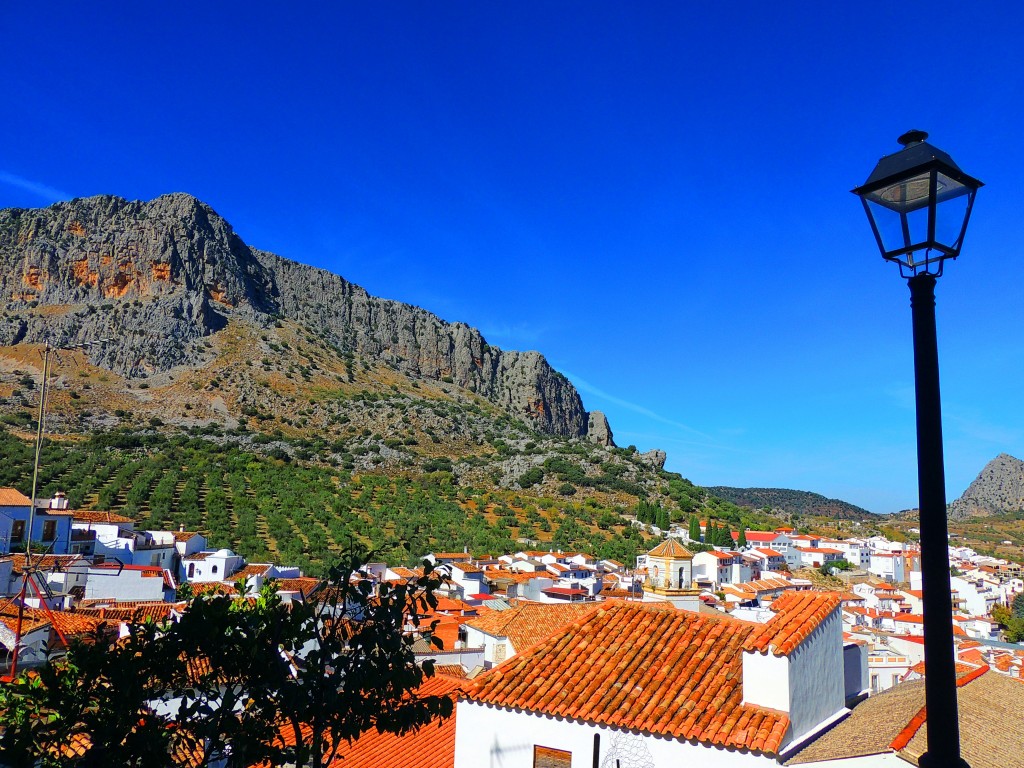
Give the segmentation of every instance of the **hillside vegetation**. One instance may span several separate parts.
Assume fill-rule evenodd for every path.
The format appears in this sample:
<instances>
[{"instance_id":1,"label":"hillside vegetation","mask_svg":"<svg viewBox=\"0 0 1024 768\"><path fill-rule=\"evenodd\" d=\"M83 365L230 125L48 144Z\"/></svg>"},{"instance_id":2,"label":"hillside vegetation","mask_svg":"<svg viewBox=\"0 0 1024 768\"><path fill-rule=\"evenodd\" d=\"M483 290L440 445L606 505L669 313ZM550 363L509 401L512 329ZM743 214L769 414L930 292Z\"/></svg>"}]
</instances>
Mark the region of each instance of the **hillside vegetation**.
<instances>
[{"instance_id":1,"label":"hillside vegetation","mask_svg":"<svg viewBox=\"0 0 1024 768\"><path fill-rule=\"evenodd\" d=\"M709 486L707 490L717 496L742 507L792 515L812 517L825 517L838 520L870 520L875 516L865 509L838 499L831 499L813 492L776 488L739 488L719 486Z\"/></svg>"}]
</instances>

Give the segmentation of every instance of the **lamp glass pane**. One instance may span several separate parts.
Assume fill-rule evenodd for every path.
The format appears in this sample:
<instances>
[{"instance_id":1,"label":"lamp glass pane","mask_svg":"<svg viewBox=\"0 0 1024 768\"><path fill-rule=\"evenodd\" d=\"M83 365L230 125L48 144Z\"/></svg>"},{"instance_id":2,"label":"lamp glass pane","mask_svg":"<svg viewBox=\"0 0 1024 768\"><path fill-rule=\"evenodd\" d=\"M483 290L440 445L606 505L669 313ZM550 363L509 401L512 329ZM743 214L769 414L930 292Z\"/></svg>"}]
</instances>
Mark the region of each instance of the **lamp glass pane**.
<instances>
[{"instance_id":1,"label":"lamp glass pane","mask_svg":"<svg viewBox=\"0 0 1024 768\"><path fill-rule=\"evenodd\" d=\"M936 212L935 240L942 245L958 251L960 245L959 240L962 233L970 199L970 188L950 180L955 187L950 187L951 194L945 194L940 190ZM943 184L943 176L940 173L938 183Z\"/></svg>"},{"instance_id":2,"label":"lamp glass pane","mask_svg":"<svg viewBox=\"0 0 1024 768\"><path fill-rule=\"evenodd\" d=\"M904 237L903 221L905 217L898 212L886 206L879 204L869 195L867 197L868 209L880 237L883 250L887 253L899 250L912 244Z\"/></svg>"},{"instance_id":3,"label":"lamp glass pane","mask_svg":"<svg viewBox=\"0 0 1024 768\"><path fill-rule=\"evenodd\" d=\"M929 201L930 185L930 172L925 172L894 183L873 192L867 194L868 200L893 211L905 213L927 207Z\"/></svg>"}]
</instances>

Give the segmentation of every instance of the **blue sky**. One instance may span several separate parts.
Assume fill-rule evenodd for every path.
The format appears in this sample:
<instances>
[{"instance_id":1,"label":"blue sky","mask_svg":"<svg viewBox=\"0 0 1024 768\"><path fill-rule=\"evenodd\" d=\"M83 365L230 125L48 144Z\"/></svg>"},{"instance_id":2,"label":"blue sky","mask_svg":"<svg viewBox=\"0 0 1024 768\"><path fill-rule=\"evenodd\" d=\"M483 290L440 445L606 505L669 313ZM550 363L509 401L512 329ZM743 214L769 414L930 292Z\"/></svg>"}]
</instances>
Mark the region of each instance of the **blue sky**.
<instances>
[{"instance_id":1,"label":"blue sky","mask_svg":"<svg viewBox=\"0 0 1024 768\"><path fill-rule=\"evenodd\" d=\"M1002 451L1024 458L1021 219L1024 192L1021 141L1024 11L1013 3L635 3L587 2L284 3L52 4L43 14L22 3L0 6L0 65L6 74L0 135L0 206L35 207L66 197L110 193L136 200L182 190L209 202L250 244L339 273L380 296L406 301L481 328L490 342L508 349L538 349L577 384L587 408L606 412L619 444L667 450L669 467L704 485L775 486L811 490L884 512L917 505L909 292L894 268L880 260L857 200L849 193L908 128L922 128L968 172L984 180L963 252L937 286L948 496L956 498L987 461Z\"/></svg>"}]
</instances>

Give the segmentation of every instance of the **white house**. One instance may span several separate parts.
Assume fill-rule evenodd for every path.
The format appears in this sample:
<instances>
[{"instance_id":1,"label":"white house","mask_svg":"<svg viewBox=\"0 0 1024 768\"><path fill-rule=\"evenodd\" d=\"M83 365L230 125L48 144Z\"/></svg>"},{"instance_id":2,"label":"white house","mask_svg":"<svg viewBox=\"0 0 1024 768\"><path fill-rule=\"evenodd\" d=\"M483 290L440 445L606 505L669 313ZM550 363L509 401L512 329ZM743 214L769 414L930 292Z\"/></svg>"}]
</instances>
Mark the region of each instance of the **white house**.
<instances>
[{"instance_id":1,"label":"white house","mask_svg":"<svg viewBox=\"0 0 1024 768\"><path fill-rule=\"evenodd\" d=\"M106 563L91 565L88 570L88 580L86 584L84 598L88 600L110 599L118 602L135 601L173 601L175 593L175 583L169 570L154 567Z\"/></svg>"},{"instance_id":2,"label":"white house","mask_svg":"<svg viewBox=\"0 0 1024 768\"><path fill-rule=\"evenodd\" d=\"M722 585L733 583L733 566L742 562L739 554L735 552L722 552L717 549L693 554L693 563L694 579L698 581L705 580L715 589L719 589ZM745 581L742 577L739 581Z\"/></svg>"},{"instance_id":3,"label":"white house","mask_svg":"<svg viewBox=\"0 0 1024 768\"><path fill-rule=\"evenodd\" d=\"M513 661L475 678L457 704L454 768L476 768L490 765L505 768L579 768L592 765L698 765L704 768L773 768L789 749L846 714L843 645L837 596L814 593L793 593L772 620L763 625L640 604L621 604L599 610L547 638Z\"/></svg>"},{"instance_id":4,"label":"white house","mask_svg":"<svg viewBox=\"0 0 1024 768\"><path fill-rule=\"evenodd\" d=\"M244 566L244 558L228 549L221 549L214 551L204 551L195 553L184 558L183 563L186 579L190 582L216 582L228 579Z\"/></svg>"}]
</instances>

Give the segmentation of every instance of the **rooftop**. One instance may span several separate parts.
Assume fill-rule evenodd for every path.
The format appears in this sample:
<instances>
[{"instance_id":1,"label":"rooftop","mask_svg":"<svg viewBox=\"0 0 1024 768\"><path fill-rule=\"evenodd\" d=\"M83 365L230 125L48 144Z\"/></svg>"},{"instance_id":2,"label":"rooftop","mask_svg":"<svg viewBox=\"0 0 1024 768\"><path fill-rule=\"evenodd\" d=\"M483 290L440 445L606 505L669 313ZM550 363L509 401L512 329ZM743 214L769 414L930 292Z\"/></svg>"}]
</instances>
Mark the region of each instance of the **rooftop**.
<instances>
[{"instance_id":1,"label":"rooftop","mask_svg":"<svg viewBox=\"0 0 1024 768\"><path fill-rule=\"evenodd\" d=\"M914 766L926 748L927 728L924 681L917 680L900 684L880 694L870 697L855 708L851 716L798 753L785 764L790 765L884 753L895 753ZM1024 686L1020 682L981 667L957 679L961 747L963 756L972 768L1002 768L1020 763L1020 756L1024 751L1024 720L1019 716L1024 707Z\"/></svg>"},{"instance_id":2,"label":"rooftop","mask_svg":"<svg viewBox=\"0 0 1024 768\"><path fill-rule=\"evenodd\" d=\"M600 604L591 602L581 603L522 603L505 611L492 611L466 621L466 626L474 628L494 637L507 637L512 643L517 653L521 653L550 635L596 610Z\"/></svg>"},{"instance_id":3,"label":"rooftop","mask_svg":"<svg viewBox=\"0 0 1024 768\"><path fill-rule=\"evenodd\" d=\"M742 704L742 648L758 625L726 618L715 618L690 612L657 610L638 604L617 604L607 607L599 608L532 648L477 678L467 689L466 696L481 703L524 710L715 745L776 754L789 725L788 717L780 712Z\"/></svg>"},{"instance_id":4,"label":"rooftop","mask_svg":"<svg viewBox=\"0 0 1024 768\"><path fill-rule=\"evenodd\" d=\"M652 557L661 557L691 559L694 555L688 550L676 539L672 538L668 538L646 554Z\"/></svg>"}]
</instances>

